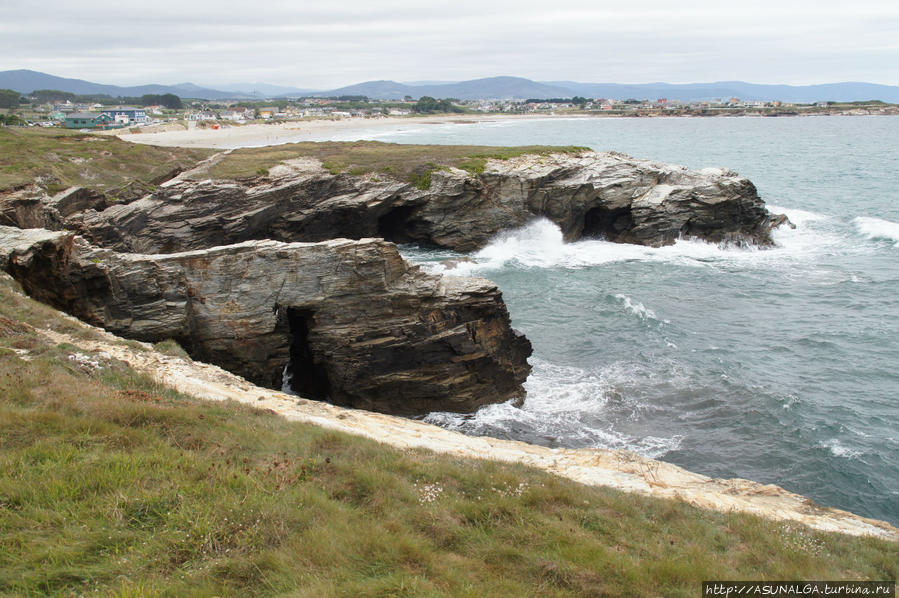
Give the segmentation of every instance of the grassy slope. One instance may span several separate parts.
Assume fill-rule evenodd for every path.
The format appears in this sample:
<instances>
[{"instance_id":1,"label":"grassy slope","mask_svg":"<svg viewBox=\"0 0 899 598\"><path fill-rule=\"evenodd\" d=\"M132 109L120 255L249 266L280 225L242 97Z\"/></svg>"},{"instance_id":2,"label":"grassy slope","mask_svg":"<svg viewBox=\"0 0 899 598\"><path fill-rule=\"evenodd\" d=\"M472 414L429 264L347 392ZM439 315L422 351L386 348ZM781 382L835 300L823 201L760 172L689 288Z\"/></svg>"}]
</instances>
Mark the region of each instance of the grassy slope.
<instances>
[{"instance_id":1,"label":"grassy slope","mask_svg":"<svg viewBox=\"0 0 899 598\"><path fill-rule=\"evenodd\" d=\"M49 344L32 328L50 325L82 338L93 333L16 292L7 277L0 278L0 595L68 595L95 592L120 596L181 595L412 596L696 596L703 579L895 579L899 573L899 544L814 532L749 516L701 511L684 504L584 486L521 466L463 460L422 451L400 451L371 441L285 420L272 413L233 404L210 404L175 393L133 372L126 364L94 356L101 367L71 359L77 347Z\"/></svg>"},{"instance_id":2,"label":"grassy slope","mask_svg":"<svg viewBox=\"0 0 899 598\"><path fill-rule=\"evenodd\" d=\"M96 189L114 198L132 198L171 176L173 172L190 168L217 151L208 149L166 148L126 142L112 136L84 134L75 131L38 129L0 128L0 192L33 182L39 178L51 193L75 185ZM429 187L431 171L454 166L475 174L482 172L488 158L507 159L525 154L574 153L588 149L574 146L533 146L511 147L425 145L406 145L367 141L353 142L308 142L236 150L196 176L226 179L245 179L267 174L268 170L284 160L301 157L317 158L333 174L343 173L354 174L378 173L413 183L423 189Z\"/></svg>"},{"instance_id":3,"label":"grassy slope","mask_svg":"<svg viewBox=\"0 0 899 598\"><path fill-rule=\"evenodd\" d=\"M257 148L247 148L234 151L223 160L210 168L209 175L216 178L247 178L262 174L281 161L302 156L317 158L333 175L344 172L351 174L381 173L392 176L404 181L410 181L426 188L425 182L429 182L429 173L435 170L452 166L460 168L474 174L483 172L487 158L506 159L527 154L574 153L589 149L576 146L538 146L502 147L485 146L396 144L371 141L351 142L304 142Z\"/></svg>"},{"instance_id":4,"label":"grassy slope","mask_svg":"<svg viewBox=\"0 0 899 598\"><path fill-rule=\"evenodd\" d=\"M174 171L188 167L216 152L204 149L165 148L128 143L111 136L94 135L57 129L28 129L0 127L0 191L31 183L40 177L51 192L74 185L94 188L115 198L120 194L128 194L128 187L136 185L145 187L164 180Z\"/></svg>"}]
</instances>

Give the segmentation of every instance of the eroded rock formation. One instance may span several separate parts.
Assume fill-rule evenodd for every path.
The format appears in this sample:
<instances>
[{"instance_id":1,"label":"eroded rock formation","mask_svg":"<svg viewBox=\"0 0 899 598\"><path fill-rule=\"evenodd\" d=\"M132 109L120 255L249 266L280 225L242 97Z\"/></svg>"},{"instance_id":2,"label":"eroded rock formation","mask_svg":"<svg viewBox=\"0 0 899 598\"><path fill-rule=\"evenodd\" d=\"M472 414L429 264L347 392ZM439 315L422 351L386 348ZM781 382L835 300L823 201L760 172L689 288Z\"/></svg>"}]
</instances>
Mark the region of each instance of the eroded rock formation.
<instances>
[{"instance_id":1,"label":"eroded rock formation","mask_svg":"<svg viewBox=\"0 0 899 598\"><path fill-rule=\"evenodd\" d=\"M35 185L0 196L0 223L20 228L0 228L0 266L14 275L33 296L122 336L153 341L175 338L196 358L217 364L260 384L280 389L286 377L300 395L402 415L438 410L471 411L482 405L524 395L522 384L529 371L530 343L511 329L508 314L496 286L482 279L436 277L404 263L392 242L415 242L468 251L482 247L497 233L543 215L559 225L567 241L597 236L619 242L662 246L682 236L744 244L770 245L770 230L785 219L768 214L751 181L720 169L693 171L681 167L586 151L580 154L527 155L507 160L489 160L479 176L452 167L432 170L427 190L382 174L331 174L315 159L298 157L281 162L264 175L242 180L212 180L204 173L223 153L169 180L135 202L109 204L102 194L76 187L51 196Z\"/></svg>"},{"instance_id":2,"label":"eroded rock formation","mask_svg":"<svg viewBox=\"0 0 899 598\"><path fill-rule=\"evenodd\" d=\"M268 175L241 181L204 179L195 172L183 174L161 185L154 193L125 205L95 206L68 215L56 228L74 229L97 245L130 252L159 253L197 249L257 239L316 242L328 239L379 237L396 242L416 242L466 251L478 249L499 231L524 225L535 216L545 216L560 226L567 241L597 236L618 242L654 245L670 244L680 237L695 237L714 242L771 245L770 229L785 220L769 214L751 181L721 168L696 171L672 165L633 159L619 154L586 152L580 154L528 155L507 160L490 160L480 176L452 168L432 171L428 190L381 175L331 174L313 159L297 158L273 167ZM6 223L22 227L22 221L6 216ZM0 214L16 215L14 209L0 207ZM54 221L30 215L32 222Z\"/></svg>"},{"instance_id":3,"label":"eroded rock formation","mask_svg":"<svg viewBox=\"0 0 899 598\"><path fill-rule=\"evenodd\" d=\"M434 276L404 262L394 244L377 239L337 240L318 243L285 243L267 240L166 255L124 254L94 246L72 233L0 227L0 267L15 277L31 296L117 334L141 340L177 339L195 358L211 362L265 386L281 388L286 365L290 362L293 388L307 398L326 398L338 404L401 414L418 414L438 410L471 411L482 405L524 396L522 385L529 371L530 342L511 328L507 311L496 285L484 279Z\"/></svg>"}]
</instances>

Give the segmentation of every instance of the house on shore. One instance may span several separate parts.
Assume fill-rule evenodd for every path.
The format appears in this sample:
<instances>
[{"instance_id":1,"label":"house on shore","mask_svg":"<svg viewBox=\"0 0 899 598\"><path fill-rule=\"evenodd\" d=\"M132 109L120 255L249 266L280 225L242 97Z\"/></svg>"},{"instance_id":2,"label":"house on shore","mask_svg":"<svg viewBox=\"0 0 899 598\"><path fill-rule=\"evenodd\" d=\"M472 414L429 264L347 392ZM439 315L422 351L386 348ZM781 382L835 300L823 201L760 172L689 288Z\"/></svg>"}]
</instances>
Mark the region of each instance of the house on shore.
<instances>
[{"instance_id":1,"label":"house on shore","mask_svg":"<svg viewBox=\"0 0 899 598\"><path fill-rule=\"evenodd\" d=\"M113 117L106 113L77 113L71 113L65 116L65 128L72 129L103 129L101 130L116 128L124 125L118 124Z\"/></svg>"},{"instance_id":2,"label":"house on shore","mask_svg":"<svg viewBox=\"0 0 899 598\"><path fill-rule=\"evenodd\" d=\"M142 124L148 122L148 118L146 114L146 109L142 108L107 108L100 111L107 114L123 126L135 124Z\"/></svg>"}]
</instances>

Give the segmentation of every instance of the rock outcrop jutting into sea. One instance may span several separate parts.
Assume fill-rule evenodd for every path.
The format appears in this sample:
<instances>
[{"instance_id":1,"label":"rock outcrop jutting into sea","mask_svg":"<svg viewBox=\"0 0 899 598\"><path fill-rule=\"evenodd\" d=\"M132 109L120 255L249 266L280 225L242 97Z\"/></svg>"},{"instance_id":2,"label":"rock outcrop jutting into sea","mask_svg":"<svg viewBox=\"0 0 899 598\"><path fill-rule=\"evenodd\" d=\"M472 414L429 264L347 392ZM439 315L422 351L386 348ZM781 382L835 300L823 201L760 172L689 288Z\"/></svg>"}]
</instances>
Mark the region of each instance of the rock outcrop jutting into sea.
<instances>
[{"instance_id":1,"label":"rock outcrop jutting into sea","mask_svg":"<svg viewBox=\"0 0 899 598\"><path fill-rule=\"evenodd\" d=\"M523 398L522 384L529 373L530 342L510 328L509 316L496 285L484 279L445 277L428 274L402 260L394 244L374 239L285 244L277 241L257 241L169 255L124 254L92 246L72 233L0 227L0 268L12 274L31 296L117 334L144 341L178 340L195 358L214 363L261 385L281 389L285 373L294 391L308 398L327 399L338 404L405 415L441 410L472 411L485 404Z\"/></svg>"},{"instance_id":2,"label":"rock outcrop jutting into sea","mask_svg":"<svg viewBox=\"0 0 899 598\"><path fill-rule=\"evenodd\" d=\"M0 223L19 228L0 227L0 267L18 279L32 296L124 337L153 341L175 338L197 359L214 363L259 384L280 389L285 382L307 398L327 398L334 403L399 414L474 410L483 405L523 397L531 343L513 329L497 286L484 279L441 277L424 273L403 261L393 243L412 242L468 251L482 247L497 233L543 216L558 224L568 241L590 236L646 245L670 244L680 237L695 237L714 242L770 245L770 231L786 218L769 214L751 181L719 168L699 171L607 153L576 151L484 160L480 174L434 163L416 185L382 173L334 174L315 159L297 155L243 179L209 179L209 168L229 156L226 151L159 185L151 194L129 202L111 202L98 191L75 186L52 196L38 183L0 195Z\"/></svg>"},{"instance_id":3,"label":"rock outcrop jutting into sea","mask_svg":"<svg viewBox=\"0 0 899 598\"><path fill-rule=\"evenodd\" d=\"M268 174L241 180L205 179L202 170L186 173L159 186L155 192L131 203L106 206L71 191L63 197L11 197L0 205L0 224L73 229L96 245L121 251L155 253L191 250L258 239L313 242L337 238L379 237L399 243L414 242L470 252L484 246L497 232L522 226L535 217L544 216L559 225L567 242L586 237L655 246L670 244L682 237L693 237L709 241L763 246L771 244L770 230L786 219L769 213L750 180L723 169L690 170L682 167L630 158L619 154L584 151L578 154L526 155L505 160L488 160L481 175L446 166L431 171L428 189L380 175L332 174L312 158L289 159L270 169Z\"/></svg>"}]
</instances>

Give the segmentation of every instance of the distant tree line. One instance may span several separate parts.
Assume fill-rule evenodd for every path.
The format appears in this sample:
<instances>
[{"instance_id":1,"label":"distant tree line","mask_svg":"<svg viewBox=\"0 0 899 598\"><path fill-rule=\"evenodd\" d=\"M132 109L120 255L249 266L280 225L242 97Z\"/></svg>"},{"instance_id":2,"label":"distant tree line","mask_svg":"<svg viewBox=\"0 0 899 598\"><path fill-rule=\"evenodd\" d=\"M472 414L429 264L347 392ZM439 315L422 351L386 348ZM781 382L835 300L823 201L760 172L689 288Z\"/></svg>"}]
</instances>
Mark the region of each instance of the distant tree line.
<instances>
[{"instance_id":1,"label":"distant tree line","mask_svg":"<svg viewBox=\"0 0 899 598\"><path fill-rule=\"evenodd\" d=\"M282 110L292 103L289 100L281 99L274 100L250 101L242 101L233 105L235 106L254 109L258 109L266 107L277 107Z\"/></svg>"},{"instance_id":2,"label":"distant tree line","mask_svg":"<svg viewBox=\"0 0 899 598\"><path fill-rule=\"evenodd\" d=\"M28 94L27 95L35 102L39 104L62 102L68 101L75 102L76 100L76 94L69 92L65 92L58 90L45 89L41 90L35 90Z\"/></svg>"},{"instance_id":3,"label":"distant tree line","mask_svg":"<svg viewBox=\"0 0 899 598\"><path fill-rule=\"evenodd\" d=\"M144 106L157 105L161 105L170 109L181 109L183 106L181 98L174 94L169 93L160 95L154 94L144 94L140 99L135 102L128 102Z\"/></svg>"},{"instance_id":4,"label":"distant tree line","mask_svg":"<svg viewBox=\"0 0 899 598\"><path fill-rule=\"evenodd\" d=\"M126 96L114 97L104 94L88 94L80 95L59 90L46 89L42 90L36 90L27 95L37 104L69 102L76 103L98 103L104 105L129 104L144 106L153 105L161 105L173 109L179 109L183 107L180 97L174 94L148 94L138 97L130 97Z\"/></svg>"},{"instance_id":5,"label":"distant tree line","mask_svg":"<svg viewBox=\"0 0 899 598\"><path fill-rule=\"evenodd\" d=\"M454 105L451 99L446 99L438 100L429 96L422 96L410 109L417 113L433 113L437 112L454 113L461 113L465 111L461 107Z\"/></svg>"},{"instance_id":6,"label":"distant tree line","mask_svg":"<svg viewBox=\"0 0 899 598\"><path fill-rule=\"evenodd\" d=\"M18 116L13 114L7 115L0 115L0 125L24 125L25 121Z\"/></svg>"},{"instance_id":7,"label":"distant tree line","mask_svg":"<svg viewBox=\"0 0 899 598\"><path fill-rule=\"evenodd\" d=\"M0 89L0 108L11 109L18 108L20 101L20 94L14 90L4 89Z\"/></svg>"}]
</instances>

